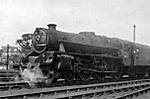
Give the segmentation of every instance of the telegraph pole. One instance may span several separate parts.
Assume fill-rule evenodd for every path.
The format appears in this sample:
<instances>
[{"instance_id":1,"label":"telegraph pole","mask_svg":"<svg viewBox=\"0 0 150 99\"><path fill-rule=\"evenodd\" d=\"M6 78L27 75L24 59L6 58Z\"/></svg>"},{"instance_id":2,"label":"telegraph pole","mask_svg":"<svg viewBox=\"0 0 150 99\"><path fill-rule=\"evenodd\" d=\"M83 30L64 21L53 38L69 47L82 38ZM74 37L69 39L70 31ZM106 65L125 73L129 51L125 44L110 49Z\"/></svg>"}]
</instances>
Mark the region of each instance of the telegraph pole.
<instances>
[{"instance_id":1,"label":"telegraph pole","mask_svg":"<svg viewBox=\"0 0 150 99\"><path fill-rule=\"evenodd\" d=\"M136 52L135 51L135 35L136 37L135 31L136 25L134 23L133 28L133 65L135 65L136 58L135 57Z\"/></svg>"},{"instance_id":2,"label":"telegraph pole","mask_svg":"<svg viewBox=\"0 0 150 99\"><path fill-rule=\"evenodd\" d=\"M134 27L133 34L133 40L135 46L135 31L136 25L134 23L133 29Z\"/></svg>"},{"instance_id":3,"label":"telegraph pole","mask_svg":"<svg viewBox=\"0 0 150 99\"><path fill-rule=\"evenodd\" d=\"M9 63L9 44L7 44L7 69L8 71Z\"/></svg>"},{"instance_id":4,"label":"telegraph pole","mask_svg":"<svg viewBox=\"0 0 150 99\"><path fill-rule=\"evenodd\" d=\"M130 73L132 77L134 75L133 68L134 70L135 60L135 31L136 25L134 23L133 28L133 42L132 40L131 45L130 56L131 60L130 58L131 62L130 70L128 71L130 71L129 75Z\"/></svg>"}]
</instances>

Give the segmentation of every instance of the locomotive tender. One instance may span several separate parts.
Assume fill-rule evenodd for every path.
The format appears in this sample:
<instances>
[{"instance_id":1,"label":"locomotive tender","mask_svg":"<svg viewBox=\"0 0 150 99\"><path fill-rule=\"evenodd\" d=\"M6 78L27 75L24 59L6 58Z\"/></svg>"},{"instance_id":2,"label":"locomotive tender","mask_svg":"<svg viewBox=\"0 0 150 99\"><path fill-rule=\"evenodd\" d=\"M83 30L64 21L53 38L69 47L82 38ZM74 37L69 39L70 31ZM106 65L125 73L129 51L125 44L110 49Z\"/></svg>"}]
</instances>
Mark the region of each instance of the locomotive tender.
<instances>
[{"instance_id":1,"label":"locomotive tender","mask_svg":"<svg viewBox=\"0 0 150 99\"><path fill-rule=\"evenodd\" d=\"M58 79L64 79L68 82L72 82L75 80L87 81L91 79L95 79L100 80L105 79L106 76L110 76L118 79L124 75L127 75L131 77L143 77L150 74L150 47L143 45L139 44L135 44L131 42L114 38L107 38L109 37L95 35L95 33L93 32L81 32L78 34L63 32L56 30L56 25L54 24L49 24L48 29L44 28L36 28L36 29L33 35L32 42L32 52L27 56L30 57L36 57L35 63L39 63L33 68L27 68L33 71L35 71L33 76L36 76L36 73L39 74L34 80L35 81L31 80L32 78L28 76L23 73L25 77L29 80L34 82L38 82L42 81L42 82L50 84L57 80Z\"/></svg>"}]
</instances>

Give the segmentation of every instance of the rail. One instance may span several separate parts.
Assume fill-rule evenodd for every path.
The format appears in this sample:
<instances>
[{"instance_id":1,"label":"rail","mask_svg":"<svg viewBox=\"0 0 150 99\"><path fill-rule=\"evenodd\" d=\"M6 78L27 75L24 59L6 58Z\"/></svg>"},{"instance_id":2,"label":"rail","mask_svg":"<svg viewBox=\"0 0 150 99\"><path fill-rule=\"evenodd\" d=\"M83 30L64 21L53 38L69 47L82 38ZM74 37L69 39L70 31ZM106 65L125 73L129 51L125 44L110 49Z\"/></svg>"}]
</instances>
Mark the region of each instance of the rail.
<instances>
[{"instance_id":1,"label":"rail","mask_svg":"<svg viewBox=\"0 0 150 99\"><path fill-rule=\"evenodd\" d=\"M18 99L18 98L20 99L35 98L42 98L47 99L51 98L60 99L66 98L67 99L76 98L78 99L86 97L104 97L106 93L107 94L111 94L111 96L109 96L114 98L112 99L115 99L116 95L115 97L112 93L119 93L123 91L128 92L128 90L129 90L133 91L134 89L139 90L143 89L144 88L150 87L150 79L141 79L143 80L138 80L126 81L118 82L104 83L98 84L82 85L66 86L62 87L44 88L27 89L23 89L14 91L13 90L1 92L0 95L0 99L15 99L13 98ZM119 99L119 97L117 98Z\"/></svg>"}]
</instances>

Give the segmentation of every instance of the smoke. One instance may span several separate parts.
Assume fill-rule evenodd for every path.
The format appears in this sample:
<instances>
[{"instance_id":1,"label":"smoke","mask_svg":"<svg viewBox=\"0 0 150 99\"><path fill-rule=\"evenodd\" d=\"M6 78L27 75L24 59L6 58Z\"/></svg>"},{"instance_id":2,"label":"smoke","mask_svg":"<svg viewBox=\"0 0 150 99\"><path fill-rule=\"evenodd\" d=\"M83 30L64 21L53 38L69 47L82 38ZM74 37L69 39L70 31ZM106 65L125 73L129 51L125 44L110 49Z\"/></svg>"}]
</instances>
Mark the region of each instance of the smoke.
<instances>
[{"instance_id":1,"label":"smoke","mask_svg":"<svg viewBox=\"0 0 150 99\"><path fill-rule=\"evenodd\" d=\"M24 81L27 81L32 87L33 85L33 84L37 83L41 83L42 82L46 79L48 78L44 76L40 68L38 67L40 66L37 66L33 68L34 69L28 68L23 70L22 74L21 74Z\"/></svg>"}]
</instances>

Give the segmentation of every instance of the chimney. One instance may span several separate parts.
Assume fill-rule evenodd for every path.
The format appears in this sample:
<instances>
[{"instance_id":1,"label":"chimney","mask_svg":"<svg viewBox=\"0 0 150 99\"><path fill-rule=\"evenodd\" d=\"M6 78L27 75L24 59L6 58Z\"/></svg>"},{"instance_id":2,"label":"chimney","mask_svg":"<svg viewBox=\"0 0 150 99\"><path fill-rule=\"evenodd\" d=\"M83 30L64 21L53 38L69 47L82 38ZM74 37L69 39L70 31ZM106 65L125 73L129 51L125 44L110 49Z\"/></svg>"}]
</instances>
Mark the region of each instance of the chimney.
<instances>
[{"instance_id":1,"label":"chimney","mask_svg":"<svg viewBox=\"0 0 150 99\"><path fill-rule=\"evenodd\" d=\"M56 30L56 26L58 25L55 24L49 24L47 25L49 30Z\"/></svg>"}]
</instances>

